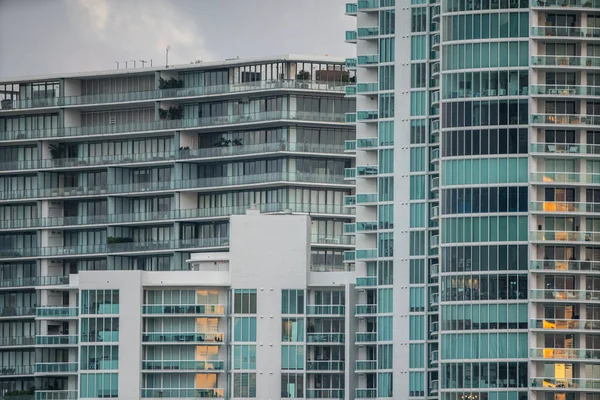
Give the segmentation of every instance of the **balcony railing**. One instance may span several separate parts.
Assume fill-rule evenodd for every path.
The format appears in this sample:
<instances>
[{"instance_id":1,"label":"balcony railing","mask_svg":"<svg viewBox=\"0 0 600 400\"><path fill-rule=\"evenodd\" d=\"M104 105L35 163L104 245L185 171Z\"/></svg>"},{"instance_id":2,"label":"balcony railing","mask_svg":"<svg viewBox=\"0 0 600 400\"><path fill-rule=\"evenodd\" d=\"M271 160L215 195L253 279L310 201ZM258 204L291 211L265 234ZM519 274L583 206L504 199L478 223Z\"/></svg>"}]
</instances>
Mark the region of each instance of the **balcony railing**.
<instances>
[{"instance_id":1,"label":"balcony railing","mask_svg":"<svg viewBox=\"0 0 600 400\"><path fill-rule=\"evenodd\" d=\"M0 162L0 171L6 171L36 169L43 169L100 166L104 168L113 165L143 163L188 161L217 158L280 152L316 153L323 154L342 154L345 150L343 146L333 145L323 145L308 143L294 143L274 142L255 145L247 145L179 150L164 152L111 155L74 158L49 159L18 161Z\"/></svg>"},{"instance_id":2,"label":"balcony railing","mask_svg":"<svg viewBox=\"0 0 600 400\"><path fill-rule=\"evenodd\" d=\"M531 85L531 95L569 96L591 96L593 97L600 96L600 87L596 86L567 85Z\"/></svg>"},{"instance_id":3,"label":"balcony railing","mask_svg":"<svg viewBox=\"0 0 600 400\"><path fill-rule=\"evenodd\" d=\"M600 241L600 232L591 232L569 231L547 230L530 231L530 241L552 241L587 242L596 242Z\"/></svg>"},{"instance_id":4,"label":"balcony railing","mask_svg":"<svg viewBox=\"0 0 600 400\"><path fill-rule=\"evenodd\" d=\"M356 333L355 342L358 343L370 343L377 342L377 333L375 332L358 332Z\"/></svg>"},{"instance_id":5,"label":"balcony railing","mask_svg":"<svg viewBox=\"0 0 600 400\"><path fill-rule=\"evenodd\" d=\"M22 317L35 316L36 312L35 307L16 307L6 306L4 307L0 307L0 318L13 317ZM0 254L4 251L0 249Z\"/></svg>"},{"instance_id":6,"label":"balcony railing","mask_svg":"<svg viewBox=\"0 0 600 400\"><path fill-rule=\"evenodd\" d=\"M288 111L270 111L264 112L225 116L175 120L167 120L100 126L85 126L35 130L8 131L0 132L0 140L26 140L46 138L91 136L100 136L127 133L138 133L160 131L194 129L206 127L259 123L280 120L305 121L331 123L344 123L344 114L333 114L314 112Z\"/></svg>"},{"instance_id":7,"label":"balcony railing","mask_svg":"<svg viewBox=\"0 0 600 400\"><path fill-rule=\"evenodd\" d=\"M535 271L569 272L585 272L589 271L591 272L595 271L600 272L600 261L593 261L587 260L583 261L573 260L530 260L530 270Z\"/></svg>"},{"instance_id":8,"label":"balcony railing","mask_svg":"<svg viewBox=\"0 0 600 400\"><path fill-rule=\"evenodd\" d=\"M334 343L343 344L345 341L345 333L307 333L307 343Z\"/></svg>"},{"instance_id":9,"label":"balcony railing","mask_svg":"<svg viewBox=\"0 0 600 400\"><path fill-rule=\"evenodd\" d=\"M0 287L6 288L9 287L28 287L43 286L66 285L69 283L69 274L64 276L50 276L28 277L5 278L0 281ZM0 230L3 226L3 223L17 222L22 221L35 221L33 220L2 220L0 223ZM16 226L12 226L9 228L16 228ZM40 225L31 225L35 227Z\"/></svg>"},{"instance_id":10,"label":"balcony railing","mask_svg":"<svg viewBox=\"0 0 600 400\"><path fill-rule=\"evenodd\" d=\"M345 34L345 41L348 42L356 42L357 38L357 32L355 31L346 31Z\"/></svg>"},{"instance_id":11,"label":"balcony railing","mask_svg":"<svg viewBox=\"0 0 600 400\"><path fill-rule=\"evenodd\" d=\"M0 376L23 375L28 375L33 374L35 369L34 365L14 365L12 366L0 366Z\"/></svg>"},{"instance_id":12,"label":"balcony railing","mask_svg":"<svg viewBox=\"0 0 600 400\"><path fill-rule=\"evenodd\" d=\"M77 345L78 343L78 335L37 335L35 339L36 345L47 346L56 346Z\"/></svg>"},{"instance_id":13,"label":"balcony railing","mask_svg":"<svg viewBox=\"0 0 600 400\"><path fill-rule=\"evenodd\" d=\"M530 350L530 358L541 358L551 360L600 360L600 349L588 349L566 348L535 348Z\"/></svg>"},{"instance_id":14,"label":"balcony railing","mask_svg":"<svg viewBox=\"0 0 600 400\"><path fill-rule=\"evenodd\" d=\"M530 174L530 183L549 184L559 183L566 184L595 184L600 183L600 173L569 172L535 172Z\"/></svg>"},{"instance_id":15,"label":"balcony railing","mask_svg":"<svg viewBox=\"0 0 600 400\"><path fill-rule=\"evenodd\" d=\"M531 114L531 123L534 124L565 125L569 125L596 126L600 124L600 116L587 115L569 114Z\"/></svg>"},{"instance_id":16,"label":"balcony railing","mask_svg":"<svg viewBox=\"0 0 600 400\"><path fill-rule=\"evenodd\" d=\"M180 360L176 361L170 360L144 360L142 363L142 370L164 370L176 372L180 370L205 371L223 371L225 368L225 361L219 360L207 360L203 361L189 360Z\"/></svg>"},{"instance_id":17,"label":"balcony railing","mask_svg":"<svg viewBox=\"0 0 600 400\"><path fill-rule=\"evenodd\" d=\"M35 390L35 400L74 400L78 399L78 390Z\"/></svg>"},{"instance_id":18,"label":"balcony railing","mask_svg":"<svg viewBox=\"0 0 600 400\"><path fill-rule=\"evenodd\" d=\"M222 344L224 340L224 333L201 333L197 332L183 333L160 332L142 333L142 342L174 342L178 343L193 342L213 343Z\"/></svg>"},{"instance_id":19,"label":"balcony railing","mask_svg":"<svg viewBox=\"0 0 600 400\"><path fill-rule=\"evenodd\" d=\"M306 389L305 393L307 399L345 399L345 389L330 388L328 389Z\"/></svg>"},{"instance_id":20,"label":"balcony railing","mask_svg":"<svg viewBox=\"0 0 600 400\"><path fill-rule=\"evenodd\" d=\"M106 94L72 96L18 100L14 100L8 109L45 108L50 107L63 107L83 105L161 100L162 101L228 94L262 91L302 89L312 91L342 91L344 84L340 82L321 82L294 80L271 80L267 81L246 82L231 84L196 87L154 90Z\"/></svg>"},{"instance_id":21,"label":"balcony railing","mask_svg":"<svg viewBox=\"0 0 600 400\"><path fill-rule=\"evenodd\" d=\"M362 66L374 65L379 63L379 55L377 54L373 54L371 55L361 55L357 57L357 65Z\"/></svg>"},{"instance_id":22,"label":"balcony railing","mask_svg":"<svg viewBox=\"0 0 600 400\"><path fill-rule=\"evenodd\" d=\"M357 29L357 34L358 38L364 39L367 38L376 38L379 34L379 29L376 25L375 27L361 27Z\"/></svg>"},{"instance_id":23,"label":"balcony railing","mask_svg":"<svg viewBox=\"0 0 600 400\"><path fill-rule=\"evenodd\" d=\"M334 315L343 316L345 313L345 305L306 305L306 314L311 315Z\"/></svg>"},{"instance_id":24,"label":"balcony railing","mask_svg":"<svg viewBox=\"0 0 600 400\"><path fill-rule=\"evenodd\" d=\"M600 38L600 29L591 27L571 27L549 26L539 26L531 28L531 37L559 37L582 38Z\"/></svg>"},{"instance_id":25,"label":"balcony railing","mask_svg":"<svg viewBox=\"0 0 600 400\"><path fill-rule=\"evenodd\" d=\"M379 8L379 0L358 0L358 10L374 10L378 8Z\"/></svg>"},{"instance_id":26,"label":"balcony railing","mask_svg":"<svg viewBox=\"0 0 600 400\"><path fill-rule=\"evenodd\" d=\"M534 300L553 300L565 302L576 301L600 301L600 291L592 290L581 290L559 289L530 289L530 299Z\"/></svg>"},{"instance_id":27,"label":"balcony railing","mask_svg":"<svg viewBox=\"0 0 600 400\"><path fill-rule=\"evenodd\" d=\"M79 311L77 307L59 306L38 306L36 309L36 316L46 318L67 318L76 317L79 315Z\"/></svg>"},{"instance_id":28,"label":"balcony railing","mask_svg":"<svg viewBox=\"0 0 600 400\"><path fill-rule=\"evenodd\" d=\"M373 388L359 388L355 389L355 397L356 399L373 398L377 398L377 389Z\"/></svg>"},{"instance_id":29,"label":"balcony railing","mask_svg":"<svg viewBox=\"0 0 600 400\"><path fill-rule=\"evenodd\" d=\"M225 314L225 305L203 305L193 304L189 305L181 304L171 304L169 305L143 305L143 314L148 314L153 315L157 314L170 315L187 314L202 315L221 316Z\"/></svg>"},{"instance_id":30,"label":"balcony railing","mask_svg":"<svg viewBox=\"0 0 600 400\"><path fill-rule=\"evenodd\" d=\"M139 252L156 251L162 251L197 248L226 247L229 245L229 238L225 237L217 237L215 238L192 239L161 241L135 242L111 244L104 244L73 246L41 247L21 249L12 249L0 250L0 258L41 257L46 257L72 255L100 254L109 253ZM44 308L38 308L38 317L48 317L52 315L41 315L40 313L52 312L50 311L40 311Z\"/></svg>"},{"instance_id":31,"label":"balcony railing","mask_svg":"<svg viewBox=\"0 0 600 400\"><path fill-rule=\"evenodd\" d=\"M5 336L0 338L0 346L13 347L27 346L31 346L35 344L35 336Z\"/></svg>"},{"instance_id":32,"label":"balcony railing","mask_svg":"<svg viewBox=\"0 0 600 400\"><path fill-rule=\"evenodd\" d=\"M584 67L596 67L600 66L600 57L569 56L559 55L561 56L549 55L541 55L539 56L532 56L531 61L532 66L548 66L550 67L555 66L566 67L564 68L573 67L581 68Z\"/></svg>"},{"instance_id":33,"label":"balcony railing","mask_svg":"<svg viewBox=\"0 0 600 400\"><path fill-rule=\"evenodd\" d=\"M600 320L587 320L565 319L530 319L530 328L533 329L556 330L596 330L596 331L600 329Z\"/></svg>"},{"instance_id":34,"label":"balcony railing","mask_svg":"<svg viewBox=\"0 0 600 400\"><path fill-rule=\"evenodd\" d=\"M356 194L356 200L357 204L364 204L377 203L378 201L378 195L377 193L373 193L371 194Z\"/></svg>"},{"instance_id":35,"label":"balcony railing","mask_svg":"<svg viewBox=\"0 0 600 400\"><path fill-rule=\"evenodd\" d=\"M369 277L357 277L356 280L356 287L367 287L376 286L377 284L377 277L371 276Z\"/></svg>"},{"instance_id":36,"label":"balcony railing","mask_svg":"<svg viewBox=\"0 0 600 400\"><path fill-rule=\"evenodd\" d=\"M142 398L225 398L225 389L205 388L175 389L171 388L142 388Z\"/></svg>"},{"instance_id":37,"label":"balcony railing","mask_svg":"<svg viewBox=\"0 0 600 400\"><path fill-rule=\"evenodd\" d=\"M530 383L534 391L536 387L544 390L553 389L563 392L567 389L600 389L600 379L586 379L554 378L531 378Z\"/></svg>"},{"instance_id":38,"label":"balcony railing","mask_svg":"<svg viewBox=\"0 0 600 400\"><path fill-rule=\"evenodd\" d=\"M355 364L355 370L360 371L372 371L377 369L377 360L357 360Z\"/></svg>"},{"instance_id":39,"label":"balcony railing","mask_svg":"<svg viewBox=\"0 0 600 400\"><path fill-rule=\"evenodd\" d=\"M195 179L159 181L98 186L63 187L40 189L16 190L0 192L0 200L18 200L25 199L85 196L106 196L111 194L124 193L130 194L138 192L145 192L190 189L205 189L217 187L255 184L269 182L300 182L330 184L343 184L343 178L338 175L332 175L312 173L292 172L272 172L272 173Z\"/></svg>"},{"instance_id":40,"label":"balcony railing","mask_svg":"<svg viewBox=\"0 0 600 400\"><path fill-rule=\"evenodd\" d=\"M530 151L533 153L545 153L549 154L570 156L572 155L576 156L580 154L587 155L600 155L600 145L594 144L570 143L530 143Z\"/></svg>"},{"instance_id":41,"label":"balcony railing","mask_svg":"<svg viewBox=\"0 0 600 400\"><path fill-rule=\"evenodd\" d=\"M600 0L535 0L530 4L534 7L548 7L571 8L588 8L595 9L600 8Z\"/></svg>"},{"instance_id":42,"label":"balcony railing","mask_svg":"<svg viewBox=\"0 0 600 400\"><path fill-rule=\"evenodd\" d=\"M344 361L339 360L337 361L308 361L306 364L306 371L344 371L345 365Z\"/></svg>"},{"instance_id":43,"label":"balcony railing","mask_svg":"<svg viewBox=\"0 0 600 400\"><path fill-rule=\"evenodd\" d=\"M377 305L375 304L359 304L355 306L355 314L358 315L370 315L377 314Z\"/></svg>"},{"instance_id":44,"label":"balcony railing","mask_svg":"<svg viewBox=\"0 0 600 400\"><path fill-rule=\"evenodd\" d=\"M345 7L345 11L346 15L352 16L356 16L358 9L357 3L346 3Z\"/></svg>"},{"instance_id":45,"label":"balcony railing","mask_svg":"<svg viewBox=\"0 0 600 400\"><path fill-rule=\"evenodd\" d=\"M57 373L78 372L78 362L47 362L45 363L35 363L35 373Z\"/></svg>"},{"instance_id":46,"label":"balcony railing","mask_svg":"<svg viewBox=\"0 0 600 400\"><path fill-rule=\"evenodd\" d=\"M117 224L186 219L225 217L232 215L245 214L250 205L243 206L219 207L212 208L164 211L100 215L84 215L72 217L54 217L30 219L0 220L0 229L15 229L58 226L95 225ZM353 215L345 206L333 205L301 203L269 203L257 205L262 213L274 213L289 210L293 212L305 212L315 214L330 214ZM69 283L69 276L50 276L46 277L24 278L7 279L0 282L0 287L64 285Z\"/></svg>"}]
</instances>

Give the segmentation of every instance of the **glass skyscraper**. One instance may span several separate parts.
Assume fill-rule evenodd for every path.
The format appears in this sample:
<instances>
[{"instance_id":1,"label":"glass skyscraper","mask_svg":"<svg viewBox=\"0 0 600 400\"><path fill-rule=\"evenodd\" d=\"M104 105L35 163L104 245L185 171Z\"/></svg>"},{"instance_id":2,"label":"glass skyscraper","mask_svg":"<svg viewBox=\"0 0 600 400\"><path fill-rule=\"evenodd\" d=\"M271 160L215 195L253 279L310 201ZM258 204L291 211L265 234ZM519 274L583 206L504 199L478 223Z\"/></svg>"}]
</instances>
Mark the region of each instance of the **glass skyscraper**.
<instances>
[{"instance_id":1,"label":"glass skyscraper","mask_svg":"<svg viewBox=\"0 0 600 400\"><path fill-rule=\"evenodd\" d=\"M598 203L600 120L600 80L600 2L582 0L478 0L418 1L363 0L346 4L346 14L356 17L357 29L346 33L346 41L356 43L357 57L346 61L348 66L356 69L357 85L346 90L356 97L357 111L345 119L356 124L356 194L354 198L356 249L345 256L356 268L359 301L371 303L374 313L356 322L372 334L358 351L361 357L377 360L376 369L358 372L356 398L374 397L503 400L567 400L600 398L600 336Z\"/></svg>"}]
</instances>

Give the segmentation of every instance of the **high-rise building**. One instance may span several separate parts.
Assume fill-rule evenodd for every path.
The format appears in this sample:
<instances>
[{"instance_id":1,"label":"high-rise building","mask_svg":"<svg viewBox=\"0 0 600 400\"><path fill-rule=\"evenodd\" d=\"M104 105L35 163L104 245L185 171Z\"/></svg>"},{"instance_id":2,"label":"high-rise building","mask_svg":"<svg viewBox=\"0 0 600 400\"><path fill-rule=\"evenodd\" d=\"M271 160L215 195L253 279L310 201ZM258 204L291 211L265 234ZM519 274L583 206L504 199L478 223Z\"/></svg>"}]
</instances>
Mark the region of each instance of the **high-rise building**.
<instances>
[{"instance_id":1,"label":"high-rise building","mask_svg":"<svg viewBox=\"0 0 600 400\"><path fill-rule=\"evenodd\" d=\"M344 171L354 166L354 155L345 148L355 140L354 126L344 124L345 114L355 112L355 99L344 97L344 87L355 79L342 60L328 57L283 56L169 67L147 68L4 80L0 86L0 398L48 400L113 397L130 400L142 398L253 397L270 397L344 398L353 341L344 340L353 316L345 305L355 293L353 265L344 264L344 252L353 249L353 237L344 235L344 226L354 221L353 209L345 207L353 192L353 183L345 178ZM306 216L266 216L230 235L230 221L251 207L268 214L310 213Z\"/></svg>"},{"instance_id":2,"label":"high-rise building","mask_svg":"<svg viewBox=\"0 0 600 400\"><path fill-rule=\"evenodd\" d=\"M358 320L359 329L377 332L357 351L359 356L378 361L372 371L360 371L355 397L438 398L445 400L552 400L599 399L600 377L600 279L599 170L600 116L600 3L595 0L431 0L363 0L346 4L346 15L356 16L357 30L346 32L346 41L356 43L357 57L347 60L347 66L356 70L356 85L347 87L347 93L356 98L357 110L345 119L356 123L356 177L356 250L345 257L354 261L357 275L366 275L370 285L356 300L373 304L374 313Z\"/></svg>"}]
</instances>

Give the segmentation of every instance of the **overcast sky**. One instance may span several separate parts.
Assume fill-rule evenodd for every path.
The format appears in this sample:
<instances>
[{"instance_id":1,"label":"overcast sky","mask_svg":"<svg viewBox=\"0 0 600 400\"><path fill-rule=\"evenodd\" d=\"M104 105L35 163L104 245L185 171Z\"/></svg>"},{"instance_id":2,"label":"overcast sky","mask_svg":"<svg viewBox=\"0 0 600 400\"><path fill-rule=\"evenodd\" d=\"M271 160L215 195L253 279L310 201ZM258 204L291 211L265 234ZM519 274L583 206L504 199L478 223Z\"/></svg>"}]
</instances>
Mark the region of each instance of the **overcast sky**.
<instances>
[{"instance_id":1,"label":"overcast sky","mask_svg":"<svg viewBox=\"0 0 600 400\"><path fill-rule=\"evenodd\" d=\"M346 0L0 0L0 77L7 77L68 72L116 69L115 61L153 59L154 65L165 65L165 46L170 45L169 64L189 63L194 60L213 61L234 57L271 56L285 54L310 54L348 57L354 54L353 46L344 43L344 32L356 26L353 19L344 15Z\"/></svg>"}]
</instances>

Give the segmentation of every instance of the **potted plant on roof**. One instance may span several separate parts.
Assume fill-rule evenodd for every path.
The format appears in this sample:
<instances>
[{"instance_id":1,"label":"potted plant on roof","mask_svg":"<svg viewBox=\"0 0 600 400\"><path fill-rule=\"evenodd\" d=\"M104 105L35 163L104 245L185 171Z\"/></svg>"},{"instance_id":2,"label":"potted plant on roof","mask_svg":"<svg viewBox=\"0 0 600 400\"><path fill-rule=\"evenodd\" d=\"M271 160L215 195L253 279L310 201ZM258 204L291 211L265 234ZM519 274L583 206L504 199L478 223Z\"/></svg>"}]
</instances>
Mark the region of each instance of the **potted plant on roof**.
<instances>
[{"instance_id":1,"label":"potted plant on roof","mask_svg":"<svg viewBox=\"0 0 600 400\"><path fill-rule=\"evenodd\" d=\"M310 81L311 77L310 71L302 70L296 75L297 86L298 86L302 88L308 88L308 83L306 82Z\"/></svg>"}]
</instances>

